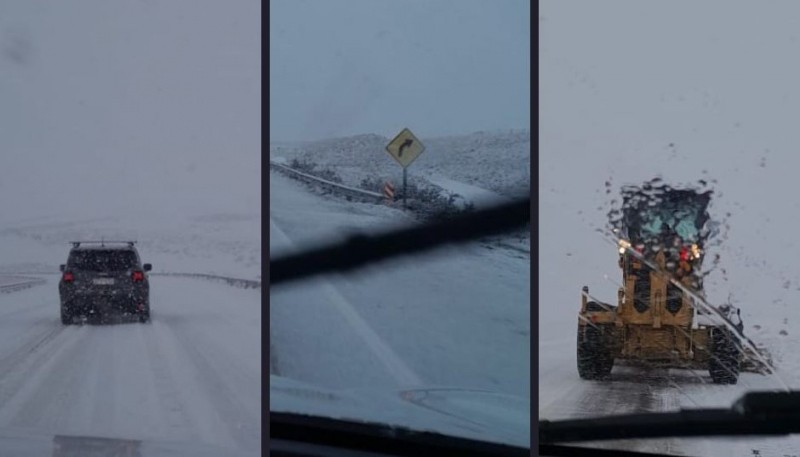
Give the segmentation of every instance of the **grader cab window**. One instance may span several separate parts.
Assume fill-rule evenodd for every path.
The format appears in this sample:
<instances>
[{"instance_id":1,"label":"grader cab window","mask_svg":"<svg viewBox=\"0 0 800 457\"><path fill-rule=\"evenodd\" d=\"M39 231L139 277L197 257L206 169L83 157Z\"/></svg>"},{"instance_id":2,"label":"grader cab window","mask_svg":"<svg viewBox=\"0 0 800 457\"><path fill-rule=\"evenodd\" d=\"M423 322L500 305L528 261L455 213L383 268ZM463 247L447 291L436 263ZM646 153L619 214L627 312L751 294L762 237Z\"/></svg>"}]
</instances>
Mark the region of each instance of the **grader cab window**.
<instances>
[{"instance_id":1,"label":"grader cab window","mask_svg":"<svg viewBox=\"0 0 800 457\"><path fill-rule=\"evenodd\" d=\"M624 223L629 237L634 242L652 242L671 243L674 236L678 236L683 243L702 243L705 238L703 231L705 225L709 218L707 210L710 200L710 195L702 194L693 194L682 191L671 190L664 194L662 198L645 201L626 198L623 204L625 213Z\"/></svg>"}]
</instances>

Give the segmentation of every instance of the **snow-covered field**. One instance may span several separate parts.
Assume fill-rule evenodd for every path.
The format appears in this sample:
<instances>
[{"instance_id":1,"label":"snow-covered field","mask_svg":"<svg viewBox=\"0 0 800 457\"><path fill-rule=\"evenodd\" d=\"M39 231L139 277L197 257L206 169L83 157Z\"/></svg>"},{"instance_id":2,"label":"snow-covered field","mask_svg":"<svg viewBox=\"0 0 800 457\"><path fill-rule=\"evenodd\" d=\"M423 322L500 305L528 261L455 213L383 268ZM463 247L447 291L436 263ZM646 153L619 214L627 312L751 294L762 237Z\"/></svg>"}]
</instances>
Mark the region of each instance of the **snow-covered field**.
<instances>
[{"instance_id":1,"label":"snow-covered field","mask_svg":"<svg viewBox=\"0 0 800 457\"><path fill-rule=\"evenodd\" d=\"M750 26L751 11L737 4L722 22L709 4L687 15L682 9L606 2L601 6L584 1L580 10L553 0L541 8L540 88L539 345L539 418L559 419L627 412L661 411L702 406L727 407L747 390L800 388L800 336L794 326L800 321L800 245L797 241L797 203L793 197L797 159L797 129L788 125L797 95L796 85L785 80L767 84L757 73L750 82L729 78L732 68L782 68L773 74L796 74L797 67L786 68L777 50L789 45L794 28L780 9L764 10L757 43L746 40L737 31ZM729 301L741 308L747 337L768 347L778 368L777 376L743 374L736 386L712 386L706 373L652 371L643 375L630 369L615 368L609 382L580 381L575 364L577 315L581 285L588 285L593 295L613 302L621 277L614 248L595 229L604 226L611 199L619 198L620 185L642 183L657 176L674 185L689 184L705 178L717 192L710 208L713 219L724 223L719 245L709 248L709 255L720 254L720 265L704 283L711 304ZM612 446L690 455L753 455L754 450L765 456L797 455L800 438L748 440L662 440L645 443L616 443ZM736 57L744 47L755 61L742 64ZM748 89L754 84L761 88L757 95ZM707 61L706 55L725 56ZM708 23L716 24L710 36ZM577 38L592 36L590 42Z\"/></svg>"},{"instance_id":2,"label":"snow-covered field","mask_svg":"<svg viewBox=\"0 0 800 457\"><path fill-rule=\"evenodd\" d=\"M144 262L152 263L155 272L206 273L248 279L260 279L260 215L253 211L226 212L224 207L217 211L163 214L153 211L130 214L120 211L96 218L78 219L63 217L41 217L0 227L0 247L3 253L0 272L12 273L23 272L57 272L59 264L65 263L70 247L69 240L135 240Z\"/></svg>"},{"instance_id":3,"label":"snow-covered field","mask_svg":"<svg viewBox=\"0 0 800 457\"><path fill-rule=\"evenodd\" d=\"M510 249L486 249L478 245L466 245L415 258L393 260L353 275L328 277L270 290L271 372L319 386L336 389L370 387L446 386L483 389L530 398L530 392L530 260L529 256ZM323 197L309 192L303 184L275 172L270 172L270 255L274 256L334 239L352 230L368 231L414 222L401 210L372 204L347 202L333 197Z\"/></svg>"}]
</instances>

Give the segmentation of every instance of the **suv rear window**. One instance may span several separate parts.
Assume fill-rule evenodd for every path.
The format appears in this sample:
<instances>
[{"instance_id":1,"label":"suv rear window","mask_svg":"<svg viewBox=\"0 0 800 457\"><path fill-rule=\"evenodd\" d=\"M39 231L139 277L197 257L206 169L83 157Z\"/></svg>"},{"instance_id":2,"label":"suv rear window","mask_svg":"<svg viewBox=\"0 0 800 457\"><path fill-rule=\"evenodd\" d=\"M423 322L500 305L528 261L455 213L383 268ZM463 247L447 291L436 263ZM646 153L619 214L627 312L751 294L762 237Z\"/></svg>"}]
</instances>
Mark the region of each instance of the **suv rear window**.
<instances>
[{"instance_id":1,"label":"suv rear window","mask_svg":"<svg viewBox=\"0 0 800 457\"><path fill-rule=\"evenodd\" d=\"M94 250L73 251L70 256L69 263L69 268L75 270L100 272L107 271L122 271L137 267L137 259L135 253L129 250Z\"/></svg>"}]
</instances>

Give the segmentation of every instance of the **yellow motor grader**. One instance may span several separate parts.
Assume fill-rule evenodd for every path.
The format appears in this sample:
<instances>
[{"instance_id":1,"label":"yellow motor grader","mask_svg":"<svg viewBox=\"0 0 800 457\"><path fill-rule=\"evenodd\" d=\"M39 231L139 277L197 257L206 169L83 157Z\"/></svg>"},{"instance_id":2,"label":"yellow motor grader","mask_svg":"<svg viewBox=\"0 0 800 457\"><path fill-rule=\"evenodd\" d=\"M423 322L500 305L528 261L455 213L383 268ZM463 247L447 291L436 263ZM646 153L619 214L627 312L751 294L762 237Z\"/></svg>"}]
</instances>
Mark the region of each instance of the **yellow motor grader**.
<instances>
[{"instance_id":1,"label":"yellow motor grader","mask_svg":"<svg viewBox=\"0 0 800 457\"><path fill-rule=\"evenodd\" d=\"M608 377L616 361L662 368L681 368L708 371L713 382L719 384L736 384L740 371L768 372L769 362L762 356L756 356L743 341L751 342L744 337L738 310L727 304L713 309L704 305L701 268L708 232L705 227L709 217L707 210L712 192L700 193L693 190L679 190L666 187L655 195L623 189L623 208L616 232L619 240L619 266L623 273L616 306L592 299L587 286L583 287L578 326L577 366L580 378L593 380Z\"/></svg>"}]
</instances>

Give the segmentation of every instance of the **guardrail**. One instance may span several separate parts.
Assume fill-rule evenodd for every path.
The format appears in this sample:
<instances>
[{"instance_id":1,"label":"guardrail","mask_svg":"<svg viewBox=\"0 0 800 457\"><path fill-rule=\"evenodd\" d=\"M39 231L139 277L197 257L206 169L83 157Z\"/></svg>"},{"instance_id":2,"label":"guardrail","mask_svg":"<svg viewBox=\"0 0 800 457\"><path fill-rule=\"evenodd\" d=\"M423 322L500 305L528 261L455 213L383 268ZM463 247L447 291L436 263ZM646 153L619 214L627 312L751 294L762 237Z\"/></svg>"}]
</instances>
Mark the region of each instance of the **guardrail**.
<instances>
[{"instance_id":1,"label":"guardrail","mask_svg":"<svg viewBox=\"0 0 800 457\"><path fill-rule=\"evenodd\" d=\"M209 274L195 273L150 273L154 276L164 276L181 277L196 278L214 281L223 282L231 286L248 289L253 288L261 288L261 281L242 279Z\"/></svg>"},{"instance_id":2,"label":"guardrail","mask_svg":"<svg viewBox=\"0 0 800 457\"><path fill-rule=\"evenodd\" d=\"M26 289L38 285L42 284L46 282L46 280L41 278L20 278L25 280L18 283L14 283L5 285L0 285L0 293L8 293Z\"/></svg>"},{"instance_id":3,"label":"guardrail","mask_svg":"<svg viewBox=\"0 0 800 457\"><path fill-rule=\"evenodd\" d=\"M270 166L293 174L299 177L331 188L339 192L348 194L363 198L369 197L371 199L381 200L385 198L383 194L377 192L373 192L337 183L299 171L288 166L270 160Z\"/></svg>"}]
</instances>

